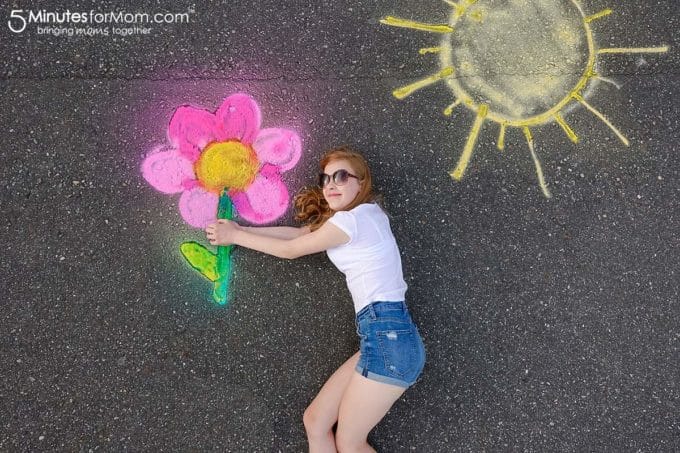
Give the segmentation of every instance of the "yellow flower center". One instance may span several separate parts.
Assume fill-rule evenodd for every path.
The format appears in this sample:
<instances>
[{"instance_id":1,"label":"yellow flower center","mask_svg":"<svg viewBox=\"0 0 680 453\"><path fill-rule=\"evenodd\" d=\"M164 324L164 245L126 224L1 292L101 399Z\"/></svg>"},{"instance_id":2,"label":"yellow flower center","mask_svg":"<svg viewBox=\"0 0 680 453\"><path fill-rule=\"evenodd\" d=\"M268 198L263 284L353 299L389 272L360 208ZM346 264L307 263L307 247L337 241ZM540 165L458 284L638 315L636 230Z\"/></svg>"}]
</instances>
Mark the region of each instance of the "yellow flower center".
<instances>
[{"instance_id":1,"label":"yellow flower center","mask_svg":"<svg viewBox=\"0 0 680 453\"><path fill-rule=\"evenodd\" d=\"M195 172L198 179L207 190L219 193L225 188L230 189L245 190L253 181L259 168L259 162L253 149L235 140L211 143L205 148L195 165Z\"/></svg>"}]
</instances>

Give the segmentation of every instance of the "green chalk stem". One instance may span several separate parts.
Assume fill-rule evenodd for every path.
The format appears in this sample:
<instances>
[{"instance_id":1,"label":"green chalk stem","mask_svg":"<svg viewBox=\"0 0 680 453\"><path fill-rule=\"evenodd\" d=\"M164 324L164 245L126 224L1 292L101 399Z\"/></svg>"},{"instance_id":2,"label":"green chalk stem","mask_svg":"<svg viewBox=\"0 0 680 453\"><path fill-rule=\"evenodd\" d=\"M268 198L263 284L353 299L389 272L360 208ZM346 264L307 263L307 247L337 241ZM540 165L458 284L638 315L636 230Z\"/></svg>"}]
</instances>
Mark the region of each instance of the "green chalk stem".
<instances>
[{"instance_id":1,"label":"green chalk stem","mask_svg":"<svg viewBox=\"0 0 680 453\"><path fill-rule=\"evenodd\" d=\"M189 241L181 244L180 249L181 253L193 268L209 280L214 283L213 292L213 300L220 305L227 305L229 293L228 293L231 277L231 255L233 246L217 246L217 253L213 253L206 247L194 241ZM233 205L228 195L227 189L224 189L219 198L217 218L222 219L232 220L233 216Z\"/></svg>"},{"instance_id":2,"label":"green chalk stem","mask_svg":"<svg viewBox=\"0 0 680 453\"><path fill-rule=\"evenodd\" d=\"M217 261L216 265L217 275L217 279L214 283L213 296L214 301L220 305L226 305L228 301L228 293L231 275L231 254L233 249L233 245L227 246L217 246ZM226 187L220 195L218 206L218 219L233 220L233 205L228 195Z\"/></svg>"}]
</instances>

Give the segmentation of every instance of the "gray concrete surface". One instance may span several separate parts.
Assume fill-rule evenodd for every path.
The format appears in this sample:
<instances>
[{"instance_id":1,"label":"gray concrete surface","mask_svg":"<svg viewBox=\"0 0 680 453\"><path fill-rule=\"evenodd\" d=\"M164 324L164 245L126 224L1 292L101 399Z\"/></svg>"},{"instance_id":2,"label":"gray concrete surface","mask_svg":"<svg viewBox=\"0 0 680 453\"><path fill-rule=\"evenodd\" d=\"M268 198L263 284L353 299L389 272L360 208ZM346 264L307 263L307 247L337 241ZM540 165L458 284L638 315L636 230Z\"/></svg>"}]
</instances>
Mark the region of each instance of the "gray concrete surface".
<instances>
[{"instance_id":1,"label":"gray concrete surface","mask_svg":"<svg viewBox=\"0 0 680 453\"><path fill-rule=\"evenodd\" d=\"M475 116L463 109L448 118L440 114L452 95L442 82L398 102L390 91L436 71L436 58L419 57L417 50L437 43L430 34L379 25L386 14L430 22L445 22L451 7L439 2L261 1L197 2L189 24L161 25L145 36L40 36L34 23L17 35L6 26L12 10L184 12L190 4L179 2L100 2L4 3L0 9L0 90L2 134L0 177L1 301L0 451L177 451L294 452L306 450L301 414L330 373L357 349L352 308L342 277L322 254L287 262L245 250L236 250L232 303L226 310L210 304L210 286L182 262L178 243L203 236L182 222L176 198L155 192L140 176L140 161L155 145L165 143L167 122L177 106L188 103L215 109L228 94L243 90L259 100L265 124L295 128L303 139L303 160L285 179L292 192L311 181L319 155L329 146L347 142L366 152L402 250L411 310L425 339L429 359L422 378L368 437L380 452L520 451L678 451L680 447L678 268L680 264L679 43L679 8L675 0L609 2L590 0L583 7L593 13L612 6L616 13L593 26L602 47L672 46L668 54L610 55L598 67L621 87L603 83L588 97L632 142L626 149L604 124L581 107L565 115L582 140L573 145L555 123L532 129L553 199L542 197L522 132L509 129L503 154L496 150L497 126L484 125L464 180L453 182L447 173L455 166Z\"/></svg>"}]
</instances>

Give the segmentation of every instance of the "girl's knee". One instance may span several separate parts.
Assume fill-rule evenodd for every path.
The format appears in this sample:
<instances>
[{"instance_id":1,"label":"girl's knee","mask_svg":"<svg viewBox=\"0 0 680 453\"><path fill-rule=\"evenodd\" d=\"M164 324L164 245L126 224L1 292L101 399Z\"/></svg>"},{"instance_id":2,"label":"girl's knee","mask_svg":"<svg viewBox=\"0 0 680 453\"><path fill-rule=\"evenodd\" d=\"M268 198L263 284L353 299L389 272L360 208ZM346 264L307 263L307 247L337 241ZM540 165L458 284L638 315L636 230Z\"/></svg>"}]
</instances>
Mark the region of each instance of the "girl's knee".
<instances>
[{"instance_id":1,"label":"girl's knee","mask_svg":"<svg viewBox=\"0 0 680 453\"><path fill-rule=\"evenodd\" d=\"M356 450L356 446L354 442L353 442L341 433L336 432L335 442L338 453L351 452Z\"/></svg>"},{"instance_id":2,"label":"girl's knee","mask_svg":"<svg viewBox=\"0 0 680 453\"><path fill-rule=\"evenodd\" d=\"M332 426L328 426L324 419L320 415L314 406L310 405L304 412L303 417L303 423L308 436L319 436L324 435L331 430Z\"/></svg>"},{"instance_id":3,"label":"girl's knee","mask_svg":"<svg viewBox=\"0 0 680 453\"><path fill-rule=\"evenodd\" d=\"M305 410L303 414L303 423L305 427L306 430L308 431L316 425L317 421L317 419L311 406L310 406L305 409Z\"/></svg>"},{"instance_id":4,"label":"girl's knee","mask_svg":"<svg viewBox=\"0 0 680 453\"><path fill-rule=\"evenodd\" d=\"M358 439L348 436L340 430L336 433L335 442L338 453L353 452L371 452L375 453L375 450L368 444L367 439Z\"/></svg>"}]
</instances>

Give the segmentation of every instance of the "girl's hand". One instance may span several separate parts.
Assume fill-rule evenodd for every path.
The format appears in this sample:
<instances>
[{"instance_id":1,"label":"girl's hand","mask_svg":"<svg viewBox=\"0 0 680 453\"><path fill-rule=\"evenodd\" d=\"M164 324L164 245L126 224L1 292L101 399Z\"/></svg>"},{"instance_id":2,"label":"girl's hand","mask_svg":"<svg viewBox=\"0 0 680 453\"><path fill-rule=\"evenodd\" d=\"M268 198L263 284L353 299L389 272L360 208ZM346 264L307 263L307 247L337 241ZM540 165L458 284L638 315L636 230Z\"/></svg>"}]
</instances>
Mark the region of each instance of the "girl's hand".
<instances>
[{"instance_id":1,"label":"girl's hand","mask_svg":"<svg viewBox=\"0 0 680 453\"><path fill-rule=\"evenodd\" d=\"M217 223L214 223L207 226L205 230L207 239L211 245L225 246L234 244L234 237L239 228L238 224L232 221L224 219L218 219Z\"/></svg>"}]
</instances>

